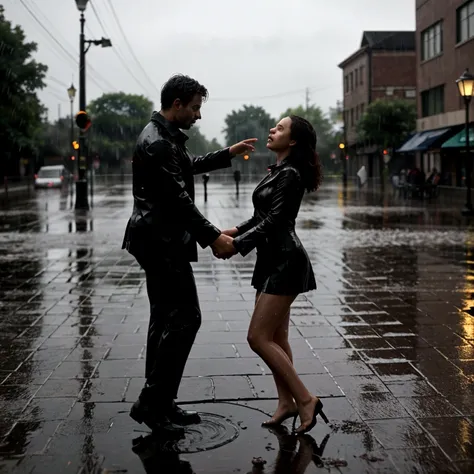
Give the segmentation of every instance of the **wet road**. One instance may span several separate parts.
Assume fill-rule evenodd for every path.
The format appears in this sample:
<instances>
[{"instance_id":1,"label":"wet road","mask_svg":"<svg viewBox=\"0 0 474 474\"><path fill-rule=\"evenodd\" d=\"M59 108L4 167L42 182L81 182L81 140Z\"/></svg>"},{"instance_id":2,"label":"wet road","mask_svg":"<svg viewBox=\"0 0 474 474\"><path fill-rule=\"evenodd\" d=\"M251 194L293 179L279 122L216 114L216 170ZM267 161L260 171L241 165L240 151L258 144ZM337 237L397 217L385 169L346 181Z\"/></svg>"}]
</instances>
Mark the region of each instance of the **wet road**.
<instances>
[{"instance_id":1,"label":"wet road","mask_svg":"<svg viewBox=\"0 0 474 474\"><path fill-rule=\"evenodd\" d=\"M247 473L313 473L323 471L349 473L466 473L474 471L474 264L472 231L459 216L459 208L406 202L327 185L315 198L304 201L297 229L314 264L319 290L297 298L292 311L291 335L296 367L312 391L322 398L332 428L319 423L309 435L295 440L284 431L271 432L259 426L275 408L276 395L269 369L247 348L246 335L254 295L250 283L255 255L223 262L215 260L209 251L200 251L200 262L194 266L203 310L203 323L185 373L179 399L203 412L203 424L188 431L186 439L163 453L143 428L128 417L128 411L143 385L145 335L147 327L147 304L143 272L120 247L125 225L131 210L130 185L112 181L96 185L93 209L86 215L76 215L68 191L42 190L0 205L0 473L140 473L144 472ZM209 186L209 202L205 204L199 185L197 202L214 224L227 228L251 216L250 187L244 186L237 200L232 186ZM260 457L266 462L263 467L251 460Z\"/></svg>"}]
</instances>

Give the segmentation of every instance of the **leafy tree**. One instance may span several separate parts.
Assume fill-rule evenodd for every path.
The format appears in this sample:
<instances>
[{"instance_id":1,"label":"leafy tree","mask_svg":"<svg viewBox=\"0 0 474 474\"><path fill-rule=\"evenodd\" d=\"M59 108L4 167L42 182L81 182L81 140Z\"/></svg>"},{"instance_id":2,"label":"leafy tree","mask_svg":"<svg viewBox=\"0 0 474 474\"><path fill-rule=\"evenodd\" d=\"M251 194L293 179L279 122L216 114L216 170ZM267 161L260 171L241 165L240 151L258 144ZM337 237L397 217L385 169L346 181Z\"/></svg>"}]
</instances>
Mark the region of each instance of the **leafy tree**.
<instances>
[{"instance_id":1,"label":"leafy tree","mask_svg":"<svg viewBox=\"0 0 474 474\"><path fill-rule=\"evenodd\" d=\"M116 93L107 93L90 103L88 108L93 124L90 130L90 154L98 153L102 160L112 163L117 163L118 159L131 157L138 135L149 120L153 109L153 103L144 96L120 92Z\"/></svg>"},{"instance_id":2,"label":"leafy tree","mask_svg":"<svg viewBox=\"0 0 474 474\"><path fill-rule=\"evenodd\" d=\"M39 144L42 130L42 116L45 111L37 96L36 91L45 87L44 78L48 67L32 59L32 55L37 49L37 44L33 42L26 42L26 37L21 27L12 25L4 16L4 8L0 5L0 113L0 138L2 145L0 152L0 172L3 174L18 175L20 158L31 158L35 153Z\"/></svg>"},{"instance_id":3,"label":"leafy tree","mask_svg":"<svg viewBox=\"0 0 474 474\"><path fill-rule=\"evenodd\" d=\"M282 118L291 115L297 115L303 117L311 123L315 129L318 137L317 150L320 156L321 161L325 171L338 168L333 159L331 159L331 154L336 153L338 157L338 145L341 138L336 127L336 123L331 120L330 116L326 116L320 107L312 106L305 108L301 105L297 107L288 109L279 117ZM338 115L334 111L334 120L337 121Z\"/></svg>"},{"instance_id":4,"label":"leafy tree","mask_svg":"<svg viewBox=\"0 0 474 474\"><path fill-rule=\"evenodd\" d=\"M200 131L199 127L195 126L190 129L190 130L185 132L189 139L186 144L187 148L195 155L202 155L209 152L218 150L222 148L215 138L210 142L206 138Z\"/></svg>"},{"instance_id":5,"label":"leafy tree","mask_svg":"<svg viewBox=\"0 0 474 474\"><path fill-rule=\"evenodd\" d=\"M414 102L401 99L379 99L370 104L358 124L358 130L359 138L364 141L368 141L378 146L382 149L390 148L394 148L401 144L406 137L416 129L416 106Z\"/></svg>"},{"instance_id":6,"label":"leafy tree","mask_svg":"<svg viewBox=\"0 0 474 474\"><path fill-rule=\"evenodd\" d=\"M256 151L266 151L266 145L269 129L275 125L276 121L260 106L244 105L241 110L233 111L225 117L225 126L224 130L227 147L246 138L258 138L256 145Z\"/></svg>"},{"instance_id":7,"label":"leafy tree","mask_svg":"<svg viewBox=\"0 0 474 474\"><path fill-rule=\"evenodd\" d=\"M379 149L378 157L381 183L384 187L385 175L385 168L382 151L384 149L396 149L410 133L416 129L416 105L414 102L401 99L378 99L368 106L365 113L360 120L357 126L359 139L376 145Z\"/></svg>"}]
</instances>

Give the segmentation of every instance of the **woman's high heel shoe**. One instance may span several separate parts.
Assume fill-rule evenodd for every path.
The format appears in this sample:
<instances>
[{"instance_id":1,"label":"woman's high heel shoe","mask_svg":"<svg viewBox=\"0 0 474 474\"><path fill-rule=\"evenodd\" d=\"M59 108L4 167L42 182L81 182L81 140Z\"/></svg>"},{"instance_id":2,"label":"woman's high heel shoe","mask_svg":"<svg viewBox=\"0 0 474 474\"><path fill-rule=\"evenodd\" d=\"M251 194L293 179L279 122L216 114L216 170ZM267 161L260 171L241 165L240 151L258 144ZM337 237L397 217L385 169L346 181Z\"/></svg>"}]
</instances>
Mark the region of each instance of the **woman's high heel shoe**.
<instances>
[{"instance_id":1,"label":"woman's high heel shoe","mask_svg":"<svg viewBox=\"0 0 474 474\"><path fill-rule=\"evenodd\" d=\"M323 406L322 402L318 399L315 406L311 423L305 428L300 431L296 430L293 429L293 432L298 435L306 433L312 430L315 425L316 425L317 421L317 416L320 415L323 420L324 420L326 424L330 424L328 419L322 410Z\"/></svg>"},{"instance_id":2,"label":"woman's high heel shoe","mask_svg":"<svg viewBox=\"0 0 474 474\"><path fill-rule=\"evenodd\" d=\"M262 423L262 426L270 426L268 427L281 425L285 420L292 418L296 419L298 415L298 411L294 411L296 412L288 412L282 416L276 419L271 419ZM293 423L293 429L294 431L295 420Z\"/></svg>"}]
</instances>

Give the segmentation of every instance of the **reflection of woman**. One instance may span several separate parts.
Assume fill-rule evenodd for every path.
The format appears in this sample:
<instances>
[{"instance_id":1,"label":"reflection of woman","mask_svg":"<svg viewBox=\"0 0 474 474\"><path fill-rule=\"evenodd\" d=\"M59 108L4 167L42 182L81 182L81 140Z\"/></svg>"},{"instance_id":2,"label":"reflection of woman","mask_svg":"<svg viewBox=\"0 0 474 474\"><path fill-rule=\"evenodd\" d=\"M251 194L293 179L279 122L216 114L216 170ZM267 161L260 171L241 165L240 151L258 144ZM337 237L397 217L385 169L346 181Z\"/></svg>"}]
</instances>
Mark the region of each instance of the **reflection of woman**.
<instances>
[{"instance_id":1,"label":"reflection of woman","mask_svg":"<svg viewBox=\"0 0 474 474\"><path fill-rule=\"evenodd\" d=\"M297 374L292 363L292 354L288 339L290 307L298 294L315 289L316 284L310 260L295 231L295 222L305 190L309 192L316 190L320 186L321 172L319 158L315 150L317 140L316 133L309 122L297 116L283 118L270 132L266 147L277 154L277 163L270 167L270 172L257 186L253 194L254 214L251 219L223 233L234 237L235 250L244 256L257 247L257 258L252 283L257 291L254 311L248 333L248 340L251 347L266 363L272 370L277 388L279 401L276 412L266 424L280 424L287 418L300 416L301 424L296 433L303 433L312 429L319 413L328 422L322 411L322 402L310 393Z\"/></svg>"},{"instance_id":2,"label":"reflection of woman","mask_svg":"<svg viewBox=\"0 0 474 474\"><path fill-rule=\"evenodd\" d=\"M305 474L311 461L318 467L325 467L324 463L322 459L323 453L330 436L328 433L325 437L319 447L314 438L307 434L298 437L290 435L285 426L268 426L269 431L275 435L278 441L279 447L273 468L270 472L273 474ZM255 468L247 474L261 473L263 471L258 467L253 467Z\"/></svg>"}]
</instances>

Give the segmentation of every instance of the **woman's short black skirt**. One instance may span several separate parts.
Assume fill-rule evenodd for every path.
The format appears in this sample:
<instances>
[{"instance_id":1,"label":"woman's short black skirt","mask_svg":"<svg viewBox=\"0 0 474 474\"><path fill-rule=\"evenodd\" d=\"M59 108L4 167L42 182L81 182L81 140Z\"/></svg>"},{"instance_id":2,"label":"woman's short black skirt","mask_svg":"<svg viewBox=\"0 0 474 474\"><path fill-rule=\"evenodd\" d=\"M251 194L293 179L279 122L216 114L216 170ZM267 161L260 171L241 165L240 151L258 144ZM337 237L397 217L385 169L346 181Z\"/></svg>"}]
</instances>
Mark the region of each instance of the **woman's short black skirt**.
<instances>
[{"instance_id":1,"label":"woman's short black skirt","mask_svg":"<svg viewBox=\"0 0 474 474\"><path fill-rule=\"evenodd\" d=\"M251 285L259 292L278 295L295 295L313 290L317 288L316 282L311 262L304 247L300 244L299 246L290 250L282 249L275 249L268 246L257 249L257 258L252 280Z\"/></svg>"}]
</instances>

